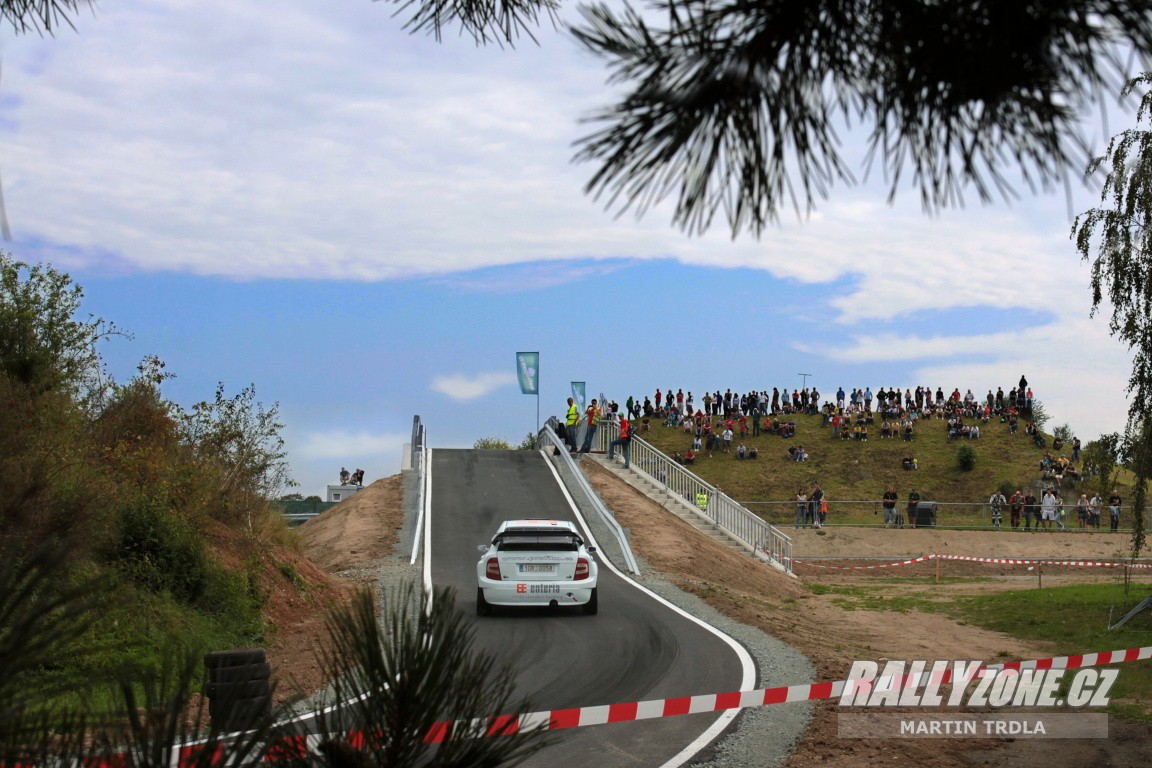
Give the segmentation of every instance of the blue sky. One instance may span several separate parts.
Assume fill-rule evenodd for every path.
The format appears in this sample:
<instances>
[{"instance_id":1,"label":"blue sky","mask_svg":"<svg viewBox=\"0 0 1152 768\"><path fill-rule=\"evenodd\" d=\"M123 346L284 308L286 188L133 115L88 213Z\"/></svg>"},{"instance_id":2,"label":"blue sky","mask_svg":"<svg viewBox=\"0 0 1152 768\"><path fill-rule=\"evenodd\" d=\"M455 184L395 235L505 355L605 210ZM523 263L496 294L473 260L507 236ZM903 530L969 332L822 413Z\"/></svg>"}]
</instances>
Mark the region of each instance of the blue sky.
<instances>
[{"instance_id":1,"label":"blue sky","mask_svg":"<svg viewBox=\"0 0 1152 768\"><path fill-rule=\"evenodd\" d=\"M341 466L365 468L368 481L396 472L414 413L424 418L433 447L463 447L489 435L516 442L536 425L536 398L519 394L514 371L515 351L541 352L541 416L559 413L573 379L619 400L663 388L742 390L814 384L824 392L857 386L1008 388L1024 373L1050 414L1086 439L1123 428L1130 356L1108 333L1107 313L1090 320L1088 274L1069 241L1071 215L1096 203L1098 190L1073 182L1070 208L1064 191L1031 195L1021 183L1019 201L926 215L909 187L889 206L882 180L840 187L803 222L789 215L759 238L732 238L722 225L697 238L671 228L669 206L618 217L580 191L592 167L572 164L573 141L590 128L580 120L611 99L605 70L563 33L544 29L538 46L481 49L449 33L442 42L404 33L388 4L284 1L272 15L259 5L164 0L105 4L54 38L0 36L0 173L14 240L5 249L22 262L52 262L86 288L85 308L134 334L103 346L113 375L126 380L144 355L158 354L175 374L164 394L185 406L211 396L218 381L232 394L253 383L260 401L279 404L298 490L321 495ZM1086 123L1097 154L1108 139L1098 119ZM1132 124L1129 113L1109 116L1113 131ZM848 133L844 154L858 158L859 138Z\"/></svg>"}]
</instances>

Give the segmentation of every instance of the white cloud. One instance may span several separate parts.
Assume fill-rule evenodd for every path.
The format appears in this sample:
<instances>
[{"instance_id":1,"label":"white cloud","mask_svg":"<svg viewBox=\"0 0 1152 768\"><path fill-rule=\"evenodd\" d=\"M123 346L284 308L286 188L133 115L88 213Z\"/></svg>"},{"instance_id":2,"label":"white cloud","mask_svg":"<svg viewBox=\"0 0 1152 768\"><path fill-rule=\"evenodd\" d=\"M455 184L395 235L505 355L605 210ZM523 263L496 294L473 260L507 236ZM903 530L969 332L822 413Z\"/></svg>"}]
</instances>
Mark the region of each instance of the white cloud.
<instances>
[{"instance_id":1,"label":"white cloud","mask_svg":"<svg viewBox=\"0 0 1152 768\"><path fill-rule=\"evenodd\" d=\"M311 432L303 435L298 446L291 451L291 458L308 461L319 459L333 459L343 461L352 461L357 458L399 455L400 449L411 437L407 434L397 434L347 431L338 429L321 432Z\"/></svg>"},{"instance_id":2,"label":"white cloud","mask_svg":"<svg viewBox=\"0 0 1152 768\"><path fill-rule=\"evenodd\" d=\"M461 374L434 377L430 388L458 401L466 401L482 397L499 388L516 383L517 379L514 373L492 372L468 376Z\"/></svg>"}]
</instances>

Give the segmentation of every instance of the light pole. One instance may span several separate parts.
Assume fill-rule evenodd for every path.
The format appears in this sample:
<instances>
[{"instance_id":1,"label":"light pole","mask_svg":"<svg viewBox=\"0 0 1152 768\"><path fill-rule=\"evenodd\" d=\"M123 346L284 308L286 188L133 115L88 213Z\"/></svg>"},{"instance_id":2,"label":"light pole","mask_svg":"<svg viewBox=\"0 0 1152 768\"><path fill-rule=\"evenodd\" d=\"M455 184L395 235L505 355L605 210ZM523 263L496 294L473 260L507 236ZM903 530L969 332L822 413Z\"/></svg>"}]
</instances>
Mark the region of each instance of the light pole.
<instances>
[{"instance_id":1,"label":"light pole","mask_svg":"<svg viewBox=\"0 0 1152 768\"><path fill-rule=\"evenodd\" d=\"M813 375L809 373L800 373L796 375L802 376L802 389L806 389L806 381L807 377Z\"/></svg>"}]
</instances>

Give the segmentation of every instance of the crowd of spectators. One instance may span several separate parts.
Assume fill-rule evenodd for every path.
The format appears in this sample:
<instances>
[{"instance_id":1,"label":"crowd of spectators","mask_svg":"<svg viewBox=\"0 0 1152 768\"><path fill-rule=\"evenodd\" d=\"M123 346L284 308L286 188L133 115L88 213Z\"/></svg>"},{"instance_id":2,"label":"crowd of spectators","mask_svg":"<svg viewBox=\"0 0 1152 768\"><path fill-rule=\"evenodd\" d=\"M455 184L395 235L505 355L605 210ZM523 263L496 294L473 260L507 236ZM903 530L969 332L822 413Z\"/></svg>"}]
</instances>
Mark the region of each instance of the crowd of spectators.
<instances>
[{"instance_id":1,"label":"crowd of spectators","mask_svg":"<svg viewBox=\"0 0 1152 768\"><path fill-rule=\"evenodd\" d=\"M825 402L816 387L735 393L731 390L706 392L698 401L690 390L658 391L640 401L630 396L624 408L638 431L647 431L653 423L680 430L692 439L688 450L672 454L676 462L692 466L701 455L732 454L736 460L757 460L760 449L746 439L767 434L789 439L796 436L797 426L793 414L820 414L833 439L866 442L870 436L912 442L920 431L937 428L929 425L937 421L947 440L978 440L989 423L997 420L1011 434L1017 433L1022 419L1025 433L1045 454L1040 461L1041 499L1022 488L1008 498L996 492L989 501L995 527L999 527L1004 511L1015 529L1065 528L1061 491L1065 483L1078 481L1089 472L1076 470L1081 457L1081 441L1075 436L1055 434L1049 451L1046 438L1032 419L1035 396L1024 376L1006 395L1002 386L979 399L970 388L962 394L958 386L947 395L943 388L915 387L901 391L894 388L854 388L847 393L842 387ZM1099 529L1104 502L1098 497L1081 494L1075 513L1080 527ZM803 489L797 495L797 525L819 525L818 506ZM884 499L885 525L898 524L891 488ZM804 446L793 442L785 452L791 461L807 461L810 455ZM1120 499L1114 491L1108 505L1113 531L1119 516ZM918 470L918 460L910 452L900 460L903 470ZM607 408L614 415L619 407L612 401ZM1066 438L1071 457L1065 456Z\"/></svg>"},{"instance_id":2,"label":"crowd of spectators","mask_svg":"<svg viewBox=\"0 0 1152 768\"><path fill-rule=\"evenodd\" d=\"M1039 448L1047 448L1046 439L1031 419L1035 396L1024 375L1015 387L988 389L983 397L955 386L948 394L943 387L882 388L858 387L846 391L842 386L824 400L817 388L779 389L742 392L713 390L697 398L691 390L658 390L640 400L629 396L625 407L629 416L645 431L654 423L681 430L691 439L691 448L673 457L689 465L702 455L732 454L738 461L758 458L758 447L745 445L746 438L768 434L790 439L798 432L794 414L820 414L833 439L863 443L872 438L912 442L921 431L940 428L947 440L977 440L993 420L1005 425L1010 433L1016 433L1023 419L1026 433ZM1074 462L1079 460L1080 440L1072 437L1072 459L1047 453L1041 464L1041 477L1059 487L1068 479L1080 479ZM789 460L804 461L810 457L807 450L797 443L786 450ZM909 452L900 462L903 469L917 469L916 457ZM1062 440L1054 439L1052 449L1058 451L1064 447Z\"/></svg>"}]
</instances>

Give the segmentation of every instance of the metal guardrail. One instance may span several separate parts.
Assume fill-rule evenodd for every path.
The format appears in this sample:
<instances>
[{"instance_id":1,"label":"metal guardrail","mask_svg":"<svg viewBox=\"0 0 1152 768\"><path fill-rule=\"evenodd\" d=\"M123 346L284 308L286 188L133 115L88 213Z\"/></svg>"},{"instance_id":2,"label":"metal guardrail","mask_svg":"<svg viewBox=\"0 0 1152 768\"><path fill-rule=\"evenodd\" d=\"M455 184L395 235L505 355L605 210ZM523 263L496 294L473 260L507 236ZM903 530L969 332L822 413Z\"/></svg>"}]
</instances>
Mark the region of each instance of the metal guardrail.
<instances>
[{"instance_id":1,"label":"metal guardrail","mask_svg":"<svg viewBox=\"0 0 1152 768\"><path fill-rule=\"evenodd\" d=\"M425 489L427 481L427 470L426 459L427 455L426 444L427 435L419 416L415 415L413 421L411 451L411 467L415 470L417 487L416 517L417 523L413 538L412 550L409 565L414 564L420 555L424 520Z\"/></svg>"},{"instance_id":2,"label":"metal guardrail","mask_svg":"<svg viewBox=\"0 0 1152 768\"><path fill-rule=\"evenodd\" d=\"M414 415L410 443L410 467L417 468L418 460L425 450L426 432L419 415Z\"/></svg>"},{"instance_id":3,"label":"metal guardrail","mask_svg":"<svg viewBox=\"0 0 1152 768\"><path fill-rule=\"evenodd\" d=\"M728 534L747 545L751 550L764 554L788 572L792 570L792 539L776 527L723 493L722 489L710 484L635 434L631 441L630 463L637 466L671 492L681 497ZM618 436L618 426L606 419L596 432L594 449L604 450Z\"/></svg>"},{"instance_id":4,"label":"metal guardrail","mask_svg":"<svg viewBox=\"0 0 1152 768\"><path fill-rule=\"evenodd\" d=\"M626 533L612 514L603 504L573 460L564 441L559 438L554 430L556 422L554 418L545 423L538 434L537 447L549 454L564 468L563 475L572 479L577 491L581 494L596 513L597 517L606 525L619 544L627 569L634 574L640 574L640 569L628 542Z\"/></svg>"}]
</instances>

